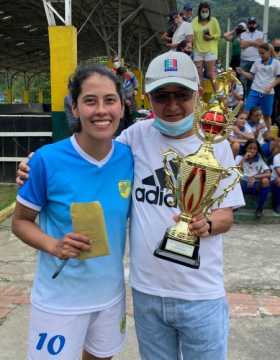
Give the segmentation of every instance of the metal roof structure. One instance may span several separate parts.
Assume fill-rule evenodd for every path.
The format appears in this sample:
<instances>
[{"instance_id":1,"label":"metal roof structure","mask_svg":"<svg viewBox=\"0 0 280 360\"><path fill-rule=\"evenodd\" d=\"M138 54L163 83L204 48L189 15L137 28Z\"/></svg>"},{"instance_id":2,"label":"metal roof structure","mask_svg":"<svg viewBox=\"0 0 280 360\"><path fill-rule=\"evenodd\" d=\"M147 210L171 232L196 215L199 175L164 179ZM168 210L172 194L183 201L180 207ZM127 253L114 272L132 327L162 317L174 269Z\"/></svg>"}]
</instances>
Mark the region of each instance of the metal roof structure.
<instances>
[{"instance_id":1,"label":"metal roof structure","mask_svg":"<svg viewBox=\"0 0 280 360\"><path fill-rule=\"evenodd\" d=\"M0 71L40 72L49 70L49 50L48 25L74 25L78 32L78 57L79 61L99 56L112 56L121 52L125 60L134 66L149 60L163 49L158 34L166 29L167 17L170 10L176 9L176 0L25 0L1 0L0 5L0 39L1 43L0 62Z\"/></svg>"}]
</instances>

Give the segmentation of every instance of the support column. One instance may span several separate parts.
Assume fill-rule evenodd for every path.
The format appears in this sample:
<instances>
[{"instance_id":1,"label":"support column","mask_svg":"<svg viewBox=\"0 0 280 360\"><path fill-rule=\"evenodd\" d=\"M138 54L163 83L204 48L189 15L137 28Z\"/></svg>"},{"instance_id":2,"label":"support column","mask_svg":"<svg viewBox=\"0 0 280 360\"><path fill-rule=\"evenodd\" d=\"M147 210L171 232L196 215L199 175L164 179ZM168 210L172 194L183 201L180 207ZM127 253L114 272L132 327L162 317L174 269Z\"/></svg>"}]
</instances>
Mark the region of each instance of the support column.
<instances>
[{"instance_id":1,"label":"support column","mask_svg":"<svg viewBox=\"0 0 280 360\"><path fill-rule=\"evenodd\" d=\"M65 138L70 134L68 125L64 111L64 98L68 92L67 86L69 77L74 71L77 65L77 29L73 26L49 26L50 63L51 91L52 119L53 140L56 141Z\"/></svg>"},{"instance_id":2,"label":"support column","mask_svg":"<svg viewBox=\"0 0 280 360\"><path fill-rule=\"evenodd\" d=\"M23 91L22 97L23 99L23 103L25 104L29 104L30 102L30 94L29 89L25 88Z\"/></svg>"},{"instance_id":3,"label":"support column","mask_svg":"<svg viewBox=\"0 0 280 360\"><path fill-rule=\"evenodd\" d=\"M4 103L7 104L12 104L13 97L12 86L13 74L6 72L5 75L5 84L6 84L4 92Z\"/></svg>"},{"instance_id":4,"label":"support column","mask_svg":"<svg viewBox=\"0 0 280 360\"><path fill-rule=\"evenodd\" d=\"M269 19L269 0L265 0L264 5L263 23L263 30L264 36L264 40L266 43L268 39L268 35Z\"/></svg>"},{"instance_id":5,"label":"support column","mask_svg":"<svg viewBox=\"0 0 280 360\"><path fill-rule=\"evenodd\" d=\"M137 108L141 108L143 107L142 100L143 102L142 95L143 91L142 87L143 79L142 72L137 68L132 68L132 70L137 79L138 83L138 90L137 94L136 99Z\"/></svg>"},{"instance_id":6,"label":"support column","mask_svg":"<svg viewBox=\"0 0 280 360\"><path fill-rule=\"evenodd\" d=\"M12 89L10 86L8 89L7 87L4 91L4 100L5 104L11 104L12 102Z\"/></svg>"},{"instance_id":7,"label":"support column","mask_svg":"<svg viewBox=\"0 0 280 360\"><path fill-rule=\"evenodd\" d=\"M44 96L43 91L42 89L38 89L37 92L37 101L39 104L43 104L44 102Z\"/></svg>"}]
</instances>

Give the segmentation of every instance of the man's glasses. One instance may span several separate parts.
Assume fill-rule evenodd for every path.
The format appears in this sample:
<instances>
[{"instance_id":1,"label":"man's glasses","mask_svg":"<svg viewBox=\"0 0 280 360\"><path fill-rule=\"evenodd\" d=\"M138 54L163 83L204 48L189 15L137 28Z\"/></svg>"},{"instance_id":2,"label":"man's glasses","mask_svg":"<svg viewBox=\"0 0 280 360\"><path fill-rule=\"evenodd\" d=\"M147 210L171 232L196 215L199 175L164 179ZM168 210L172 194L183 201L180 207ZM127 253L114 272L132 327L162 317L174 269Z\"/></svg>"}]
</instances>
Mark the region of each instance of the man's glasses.
<instances>
[{"instance_id":1,"label":"man's glasses","mask_svg":"<svg viewBox=\"0 0 280 360\"><path fill-rule=\"evenodd\" d=\"M191 100L193 96L193 91L180 90L180 91L173 92L165 91L155 91L150 94L153 101L160 104L164 104L170 102L172 98L176 101L181 102L185 102Z\"/></svg>"}]
</instances>

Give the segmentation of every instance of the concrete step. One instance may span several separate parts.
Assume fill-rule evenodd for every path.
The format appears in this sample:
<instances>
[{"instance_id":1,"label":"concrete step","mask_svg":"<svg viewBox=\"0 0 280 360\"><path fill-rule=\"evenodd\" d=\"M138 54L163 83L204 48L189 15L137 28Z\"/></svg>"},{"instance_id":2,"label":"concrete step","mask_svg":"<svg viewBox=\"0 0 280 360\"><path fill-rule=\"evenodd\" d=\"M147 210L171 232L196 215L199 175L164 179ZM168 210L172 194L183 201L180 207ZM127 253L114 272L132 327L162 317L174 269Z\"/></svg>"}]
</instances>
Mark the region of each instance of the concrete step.
<instances>
[{"instance_id":1,"label":"concrete step","mask_svg":"<svg viewBox=\"0 0 280 360\"><path fill-rule=\"evenodd\" d=\"M256 196L247 194L244 196L246 204L245 208L247 209L251 209L255 210L256 208ZM272 209L272 195L273 194L269 193L267 200L265 204L265 209Z\"/></svg>"},{"instance_id":2,"label":"concrete step","mask_svg":"<svg viewBox=\"0 0 280 360\"><path fill-rule=\"evenodd\" d=\"M255 214L255 209L241 208L234 212L234 220L236 224L246 223L251 224L249 223L256 224L280 224L280 214L275 213L273 210L269 209L264 209L263 214L263 215L260 219L256 219Z\"/></svg>"}]
</instances>

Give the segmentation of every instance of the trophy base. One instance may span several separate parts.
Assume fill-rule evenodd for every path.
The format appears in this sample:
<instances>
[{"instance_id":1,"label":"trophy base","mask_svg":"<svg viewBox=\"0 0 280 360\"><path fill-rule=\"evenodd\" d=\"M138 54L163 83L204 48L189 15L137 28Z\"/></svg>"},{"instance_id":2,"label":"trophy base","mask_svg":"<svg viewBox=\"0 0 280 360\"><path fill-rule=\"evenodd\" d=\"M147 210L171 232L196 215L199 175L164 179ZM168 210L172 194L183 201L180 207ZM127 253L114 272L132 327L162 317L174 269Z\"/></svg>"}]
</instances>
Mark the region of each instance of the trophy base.
<instances>
[{"instance_id":1,"label":"trophy base","mask_svg":"<svg viewBox=\"0 0 280 360\"><path fill-rule=\"evenodd\" d=\"M192 268L197 269L200 267L199 244L199 238L196 244L191 244L179 241L170 237L166 234L160 244L159 248L154 251L154 256L169 261Z\"/></svg>"}]
</instances>

